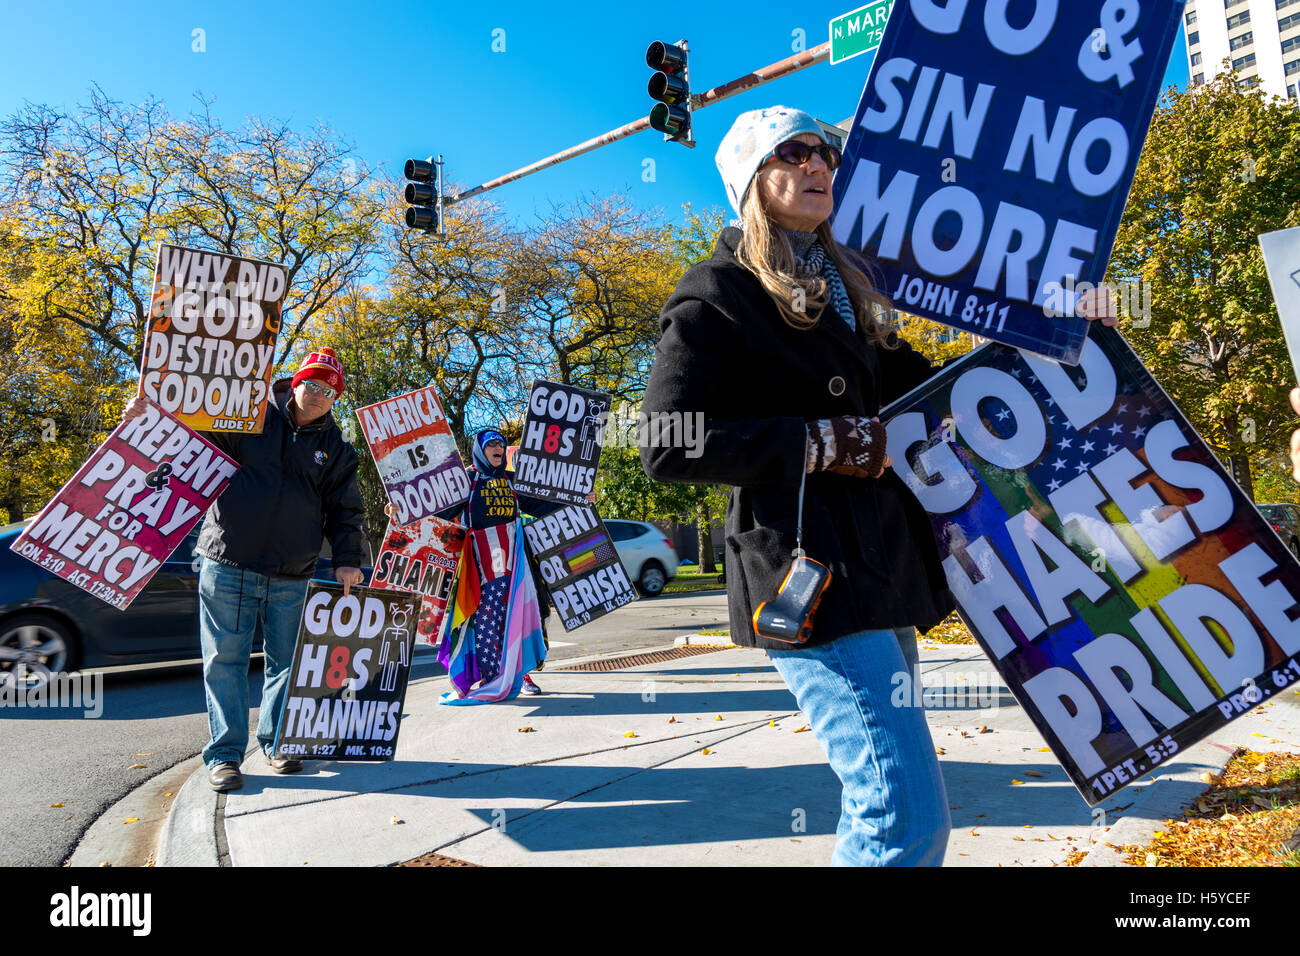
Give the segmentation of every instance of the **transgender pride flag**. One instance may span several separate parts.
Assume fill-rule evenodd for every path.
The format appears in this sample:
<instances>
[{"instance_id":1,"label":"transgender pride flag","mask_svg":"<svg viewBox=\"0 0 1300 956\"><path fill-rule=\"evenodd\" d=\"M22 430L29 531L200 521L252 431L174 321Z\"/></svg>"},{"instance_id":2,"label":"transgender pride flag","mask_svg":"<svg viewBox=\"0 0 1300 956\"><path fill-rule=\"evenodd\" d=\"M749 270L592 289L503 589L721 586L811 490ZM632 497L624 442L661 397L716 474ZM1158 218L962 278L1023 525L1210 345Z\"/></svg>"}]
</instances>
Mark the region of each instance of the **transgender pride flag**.
<instances>
[{"instance_id":1,"label":"transgender pride flag","mask_svg":"<svg viewBox=\"0 0 1300 956\"><path fill-rule=\"evenodd\" d=\"M524 676L544 661L546 653L538 601L528 563L516 546L508 549L514 560L507 570L509 582L503 616L497 599L489 609L486 605L504 575L497 574L484 583L480 592L475 563L462 559L454 610L445 620L439 660L447 669L455 692L444 694L439 702L455 706L508 700L520 694ZM488 554L480 556L485 578L499 567L499 548L489 547ZM522 520L517 517L511 533L512 545L522 540ZM465 536L467 550L476 539L473 534ZM492 642L490 649L476 647L481 642ZM496 646L496 634L501 634L499 650Z\"/></svg>"}]
</instances>

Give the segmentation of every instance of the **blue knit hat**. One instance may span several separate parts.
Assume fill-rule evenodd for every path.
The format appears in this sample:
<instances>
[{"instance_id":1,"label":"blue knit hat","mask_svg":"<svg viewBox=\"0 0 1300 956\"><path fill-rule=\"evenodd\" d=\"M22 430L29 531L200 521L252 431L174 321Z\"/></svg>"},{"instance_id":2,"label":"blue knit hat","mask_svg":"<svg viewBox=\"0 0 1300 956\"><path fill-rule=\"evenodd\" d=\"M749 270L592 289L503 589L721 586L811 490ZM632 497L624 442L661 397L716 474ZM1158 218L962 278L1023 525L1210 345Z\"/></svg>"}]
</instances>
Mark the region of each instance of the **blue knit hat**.
<instances>
[{"instance_id":1,"label":"blue knit hat","mask_svg":"<svg viewBox=\"0 0 1300 956\"><path fill-rule=\"evenodd\" d=\"M803 111L782 106L775 106L742 113L722 140L715 156L715 161L727 191L732 206L739 217L747 190L764 159L780 144L804 133L811 133L825 141L823 130L811 115Z\"/></svg>"}]
</instances>

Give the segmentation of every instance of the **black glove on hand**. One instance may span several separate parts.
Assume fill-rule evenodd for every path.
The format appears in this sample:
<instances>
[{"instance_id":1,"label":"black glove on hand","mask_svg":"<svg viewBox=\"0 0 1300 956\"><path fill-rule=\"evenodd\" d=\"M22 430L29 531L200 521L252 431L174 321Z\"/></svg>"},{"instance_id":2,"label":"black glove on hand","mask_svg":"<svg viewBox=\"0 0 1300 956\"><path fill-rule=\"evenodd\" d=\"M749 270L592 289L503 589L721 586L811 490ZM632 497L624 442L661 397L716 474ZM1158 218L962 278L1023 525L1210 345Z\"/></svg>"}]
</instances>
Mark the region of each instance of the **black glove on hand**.
<instances>
[{"instance_id":1,"label":"black glove on hand","mask_svg":"<svg viewBox=\"0 0 1300 956\"><path fill-rule=\"evenodd\" d=\"M824 470L856 477L879 478L884 471L886 454L886 430L879 420L853 416L842 416L836 418L807 422L808 448L806 471L811 472Z\"/></svg>"}]
</instances>

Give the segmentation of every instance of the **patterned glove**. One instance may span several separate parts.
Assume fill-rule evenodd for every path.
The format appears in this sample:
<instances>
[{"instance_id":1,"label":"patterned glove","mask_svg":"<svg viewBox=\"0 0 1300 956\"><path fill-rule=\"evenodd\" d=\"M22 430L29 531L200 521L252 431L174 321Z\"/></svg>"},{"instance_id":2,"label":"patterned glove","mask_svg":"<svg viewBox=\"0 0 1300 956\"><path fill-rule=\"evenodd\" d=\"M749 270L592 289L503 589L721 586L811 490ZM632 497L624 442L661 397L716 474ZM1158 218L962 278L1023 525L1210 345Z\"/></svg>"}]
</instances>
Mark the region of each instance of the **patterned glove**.
<instances>
[{"instance_id":1,"label":"patterned glove","mask_svg":"<svg viewBox=\"0 0 1300 956\"><path fill-rule=\"evenodd\" d=\"M884 471L886 451L886 430L879 420L853 416L843 416L831 419L807 422L808 440L806 471L810 473L823 470L856 477L879 478Z\"/></svg>"}]
</instances>

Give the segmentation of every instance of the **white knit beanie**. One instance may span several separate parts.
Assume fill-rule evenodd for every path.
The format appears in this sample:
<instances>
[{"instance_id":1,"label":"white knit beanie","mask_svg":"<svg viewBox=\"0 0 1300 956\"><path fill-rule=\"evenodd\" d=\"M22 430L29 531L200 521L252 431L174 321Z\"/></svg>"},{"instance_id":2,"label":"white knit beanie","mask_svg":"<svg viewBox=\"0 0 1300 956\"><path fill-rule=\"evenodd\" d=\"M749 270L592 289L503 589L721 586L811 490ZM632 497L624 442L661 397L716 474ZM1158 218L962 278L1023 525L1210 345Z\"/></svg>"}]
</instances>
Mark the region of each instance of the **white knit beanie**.
<instances>
[{"instance_id":1,"label":"white knit beanie","mask_svg":"<svg viewBox=\"0 0 1300 956\"><path fill-rule=\"evenodd\" d=\"M806 112L781 105L742 113L722 140L714 159L737 217L741 215L741 209L748 187L763 161L777 145L803 133L812 133L825 141L824 133L814 118Z\"/></svg>"}]
</instances>

